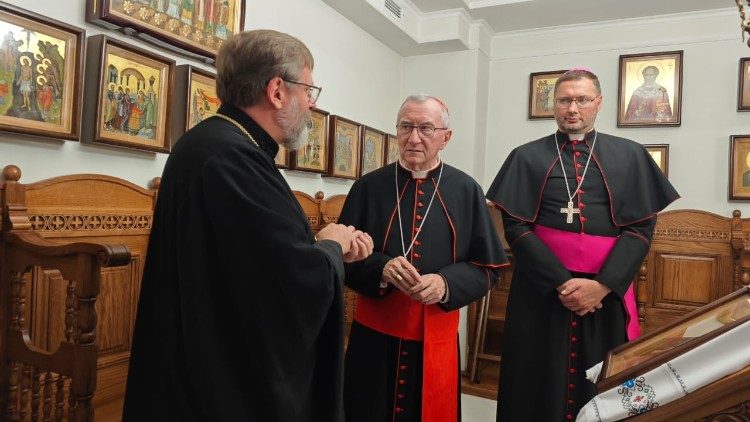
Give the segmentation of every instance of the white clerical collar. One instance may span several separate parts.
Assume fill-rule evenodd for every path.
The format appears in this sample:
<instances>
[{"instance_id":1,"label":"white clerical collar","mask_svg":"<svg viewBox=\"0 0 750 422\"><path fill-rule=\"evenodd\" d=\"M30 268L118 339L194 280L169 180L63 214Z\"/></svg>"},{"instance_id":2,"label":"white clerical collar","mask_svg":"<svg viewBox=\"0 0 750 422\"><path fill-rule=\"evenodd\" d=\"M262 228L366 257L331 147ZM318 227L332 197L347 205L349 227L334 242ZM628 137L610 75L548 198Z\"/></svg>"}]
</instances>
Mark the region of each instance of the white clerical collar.
<instances>
[{"instance_id":1,"label":"white clerical collar","mask_svg":"<svg viewBox=\"0 0 750 422\"><path fill-rule=\"evenodd\" d=\"M569 134L568 135L569 140L572 141L581 141L585 138L587 134L593 132L593 128L591 131L585 133Z\"/></svg>"},{"instance_id":2,"label":"white clerical collar","mask_svg":"<svg viewBox=\"0 0 750 422\"><path fill-rule=\"evenodd\" d=\"M417 179L424 179L427 177L428 173L437 168L441 163L442 162L438 159L437 163L431 168L427 170L423 171L417 171L410 169L400 158L399 160L399 165L401 165L404 169L409 170L412 174L412 178Z\"/></svg>"}]
</instances>

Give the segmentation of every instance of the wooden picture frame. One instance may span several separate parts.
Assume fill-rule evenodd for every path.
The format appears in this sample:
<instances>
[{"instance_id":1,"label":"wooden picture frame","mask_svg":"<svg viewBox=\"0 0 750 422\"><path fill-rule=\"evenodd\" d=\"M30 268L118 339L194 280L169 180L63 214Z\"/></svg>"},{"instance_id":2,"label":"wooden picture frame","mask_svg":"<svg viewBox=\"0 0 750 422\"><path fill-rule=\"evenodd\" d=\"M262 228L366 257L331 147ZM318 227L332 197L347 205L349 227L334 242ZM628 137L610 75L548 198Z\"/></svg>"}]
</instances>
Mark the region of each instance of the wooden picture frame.
<instances>
[{"instance_id":1,"label":"wooden picture frame","mask_svg":"<svg viewBox=\"0 0 750 422\"><path fill-rule=\"evenodd\" d=\"M731 135L730 140L729 168L728 197L729 200L750 200L750 135Z\"/></svg>"},{"instance_id":2,"label":"wooden picture frame","mask_svg":"<svg viewBox=\"0 0 750 422\"><path fill-rule=\"evenodd\" d=\"M0 130L44 137L76 140L80 139L82 76L85 46L85 30L67 24L5 3L0 3L0 23L4 24L0 48L4 54L0 59L0 80L4 81L0 86Z\"/></svg>"},{"instance_id":3,"label":"wooden picture frame","mask_svg":"<svg viewBox=\"0 0 750 422\"><path fill-rule=\"evenodd\" d=\"M330 129L329 134L329 171L328 176L349 179L357 179L360 167L360 156L361 136L362 126L358 123L340 116L332 115L329 118Z\"/></svg>"},{"instance_id":4,"label":"wooden picture frame","mask_svg":"<svg viewBox=\"0 0 750 422\"><path fill-rule=\"evenodd\" d=\"M274 160L276 167L280 169L290 169L290 157L291 153L287 148L282 145L279 145L279 150Z\"/></svg>"},{"instance_id":5,"label":"wooden picture frame","mask_svg":"<svg viewBox=\"0 0 750 422\"><path fill-rule=\"evenodd\" d=\"M529 94L528 119L532 120L537 119L550 119L554 118L554 86L557 80L561 76L567 71L565 70L556 70L558 71L539 72L531 73L529 79Z\"/></svg>"},{"instance_id":6,"label":"wooden picture frame","mask_svg":"<svg viewBox=\"0 0 750 422\"><path fill-rule=\"evenodd\" d=\"M385 158L385 165L387 165L397 161L400 155L399 149L398 142L396 135L388 134L386 139Z\"/></svg>"},{"instance_id":7,"label":"wooden picture frame","mask_svg":"<svg viewBox=\"0 0 750 422\"><path fill-rule=\"evenodd\" d=\"M116 29L127 35L132 35L160 47L212 64L220 46L230 36L244 30L245 0L195 0L187 3L177 0L163 0L147 2L128 0L87 0L86 15L87 22L93 23L108 29ZM183 5L191 3L192 11Z\"/></svg>"},{"instance_id":8,"label":"wooden picture frame","mask_svg":"<svg viewBox=\"0 0 750 422\"><path fill-rule=\"evenodd\" d=\"M221 104L216 93L216 75L212 73L190 65L178 65L175 72L174 95L172 122L172 146L176 143L183 134L202 121L214 115Z\"/></svg>"},{"instance_id":9,"label":"wooden picture frame","mask_svg":"<svg viewBox=\"0 0 750 422\"><path fill-rule=\"evenodd\" d=\"M673 323L630 342L624 344L607 353L597 385L597 391L603 392L637 376L643 374L728 331L750 321L750 287L747 286L689 313Z\"/></svg>"},{"instance_id":10,"label":"wooden picture frame","mask_svg":"<svg viewBox=\"0 0 750 422\"><path fill-rule=\"evenodd\" d=\"M310 120L308 122L308 140L306 144L298 150L292 152L290 163L290 169L295 170L324 174L328 174L328 155L329 117L329 113L323 110L317 108L311 110Z\"/></svg>"},{"instance_id":11,"label":"wooden picture frame","mask_svg":"<svg viewBox=\"0 0 750 422\"><path fill-rule=\"evenodd\" d=\"M361 144L361 152L360 177L383 166L385 161L386 150L385 150L387 134L379 130L367 126L363 126Z\"/></svg>"},{"instance_id":12,"label":"wooden picture frame","mask_svg":"<svg viewBox=\"0 0 750 422\"><path fill-rule=\"evenodd\" d=\"M671 126L679 126L681 122L681 100L683 51L674 51L642 54L620 55L619 60L619 81L617 127Z\"/></svg>"},{"instance_id":13,"label":"wooden picture frame","mask_svg":"<svg viewBox=\"0 0 750 422\"><path fill-rule=\"evenodd\" d=\"M643 144L644 148L647 150L663 173L668 177L669 151L669 144Z\"/></svg>"},{"instance_id":14,"label":"wooden picture frame","mask_svg":"<svg viewBox=\"0 0 750 422\"><path fill-rule=\"evenodd\" d=\"M746 57L740 58L739 63L738 93L737 111L750 111L750 57Z\"/></svg>"},{"instance_id":15,"label":"wooden picture frame","mask_svg":"<svg viewBox=\"0 0 750 422\"><path fill-rule=\"evenodd\" d=\"M102 35L89 37L86 66L88 84L85 91L84 115L95 117L87 119L84 128L84 141L157 152L170 152L171 134L172 91L173 84L175 61L132 46Z\"/></svg>"}]
</instances>

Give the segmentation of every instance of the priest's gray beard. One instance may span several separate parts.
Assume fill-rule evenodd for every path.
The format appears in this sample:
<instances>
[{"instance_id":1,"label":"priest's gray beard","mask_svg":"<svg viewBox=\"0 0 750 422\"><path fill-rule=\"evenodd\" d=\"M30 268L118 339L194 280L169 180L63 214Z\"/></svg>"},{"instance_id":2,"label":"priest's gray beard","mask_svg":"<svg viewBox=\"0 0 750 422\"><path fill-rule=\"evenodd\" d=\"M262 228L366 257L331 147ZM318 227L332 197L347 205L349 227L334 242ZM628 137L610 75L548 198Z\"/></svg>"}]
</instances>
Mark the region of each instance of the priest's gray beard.
<instances>
[{"instance_id":1,"label":"priest's gray beard","mask_svg":"<svg viewBox=\"0 0 750 422\"><path fill-rule=\"evenodd\" d=\"M299 107L299 103L296 97L292 97L288 106L280 110L277 115L277 121L284 134L283 145L289 150L296 150L302 147L308 141L308 122L310 119L310 110Z\"/></svg>"}]
</instances>

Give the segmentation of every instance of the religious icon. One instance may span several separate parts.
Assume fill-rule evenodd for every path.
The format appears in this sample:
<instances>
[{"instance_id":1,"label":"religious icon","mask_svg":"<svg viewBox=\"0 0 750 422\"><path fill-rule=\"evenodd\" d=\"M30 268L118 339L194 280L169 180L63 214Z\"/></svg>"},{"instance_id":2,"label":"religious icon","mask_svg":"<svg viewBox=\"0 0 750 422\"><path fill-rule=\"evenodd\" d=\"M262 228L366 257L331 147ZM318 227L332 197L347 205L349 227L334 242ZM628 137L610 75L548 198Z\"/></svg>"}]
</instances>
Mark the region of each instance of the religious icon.
<instances>
[{"instance_id":1,"label":"religious icon","mask_svg":"<svg viewBox=\"0 0 750 422\"><path fill-rule=\"evenodd\" d=\"M668 144L647 144L643 146L648 152L665 175L668 176L668 168L669 146Z\"/></svg>"},{"instance_id":2,"label":"religious icon","mask_svg":"<svg viewBox=\"0 0 750 422\"><path fill-rule=\"evenodd\" d=\"M308 126L308 140L301 148L293 152L290 164L290 169L318 173L328 173L328 147L327 142L329 130L328 125L329 113L317 108L311 111L310 119L307 124Z\"/></svg>"},{"instance_id":3,"label":"religious icon","mask_svg":"<svg viewBox=\"0 0 750 422\"><path fill-rule=\"evenodd\" d=\"M750 57L740 58L739 71L738 94L738 111L750 111Z\"/></svg>"},{"instance_id":4,"label":"religious icon","mask_svg":"<svg viewBox=\"0 0 750 422\"><path fill-rule=\"evenodd\" d=\"M330 116L329 160L329 176L353 179L357 178L359 172L360 160L360 136L361 126L357 123L339 116Z\"/></svg>"},{"instance_id":5,"label":"religious icon","mask_svg":"<svg viewBox=\"0 0 750 422\"><path fill-rule=\"evenodd\" d=\"M87 69L93 76L90 80L98 80L99 84L90 84L91 89L87 90L87 99L98 97L96 101L87 101L84 106L89 107L98 103L94 134L84 140L132 148L168 153L171 128L167 124L171 101L171 86L174 69L174 61L128 45L102 35L89 38L89 55L100 63L99 68Z\"/></svg>"},{"instance_id":6,"label":"religious icon","mask_svg":"<svg viewBox=\"0 0 750 422\"><path fill-rule=\"evenodd\" d=\"M155 40L156 45L189 52L206 57L208 62L212 62L220 46L230 36L243 30L245 11L245 0L87 0L87 21L110 29L114 27L129 28L150 35L145 40Z\"/></svg>"},{"instance_id":7,"label":"religious icon","mask_svg":"<svg viewBox=\"0 0 750 422\"><path fill-rule=\"evenodd\" d=\"M387 134L386 159L386 164L392 163L398 160L399 156L399 150L398 141L396 136L391 134Z\"/></svg>"},{"instance_id":8,"label":"religious icon","mask_svg":"<svg viewBox=\"0 0 750 422\"><path fill-rule=\"evenodd\" d=\"M0 3L0 96L0 130L67 139L79 139L80 102L82 81L81 75L83 60L82 56L85 34L83 30L4 3Z\"/></svg>"},{"instance_id":9,"label":"religious icon","mask_svg":"<svg viewBox=\"0 0 750 422\"><path fill-rule=\"evenodd\" d=\"M620 55L620 72L618 98L618 126L622 127L633 126L680 126L681 101L682 51L660 53L625 55Z\"/></svg>"},{"instance_id":10,"label":"religious icon","mask_svg":"<svg viewBox=\"0 0 750 422\"><path fill-rule=\"evenodd\" d=\"M382 132L365 126L362 141L362 154L361 175L366 174L383 166L384 160L384 150L386 138L386 134Z\"/></svg>"},{"instance_id":11,"label":"religious icon","mask_svg":"<svg viewBox=\"0 0 750 422\"><path fill-rule=\"evenodd\" d=\"M554 117L554 87L557 80L566 70L559 70L548 72L538 72L530 74L529 97L529 108L528 119L550 119Z\"/></svg>"},{"instance_id":12,"label":"religious icon","mask_svg":"<svg viewBox=\"0 0 750 422\"><path fill-rule=\"evenodd\" d=\"M277 168L284 169L289 168L290 158L290 153L283 145L279 145L279 149L274 159L275 164Z\"/></svg>"},{"instance_id":13,"label":"religious icon","mask_svg":"<svg viewBox=\"0 0 750 422\"><path fill-rule=\"evenodd\" d=\"M730 148L729 181L728 185L729 189L728 195L730 200L746 200L750 199L750 135L732 135L730 138L731 147Z\"/></svg>"},{"instance_id":14,"label":"religious icon","mask_svg":"<svg viewBox=\"0 0 750 422\"><path fill-rule=\"evenodd\" d=\"M190 65L180 65L176 67L173 99L174 99L172 118L172 142L178 141L182 134L204 120L214 115L221 104L216 93L215 75Z\"/></svg>"}]
</instances>

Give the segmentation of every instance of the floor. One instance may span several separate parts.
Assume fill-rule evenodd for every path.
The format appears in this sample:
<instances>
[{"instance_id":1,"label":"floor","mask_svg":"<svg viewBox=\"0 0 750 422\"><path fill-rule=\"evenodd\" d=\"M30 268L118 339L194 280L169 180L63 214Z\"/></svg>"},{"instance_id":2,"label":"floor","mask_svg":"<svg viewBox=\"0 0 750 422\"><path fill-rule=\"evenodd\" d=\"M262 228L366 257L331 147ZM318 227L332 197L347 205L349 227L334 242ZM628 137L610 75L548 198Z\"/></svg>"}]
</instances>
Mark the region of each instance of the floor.
<instances>
[{"instance_id":1,"label":"floor","mask_svg":"<svg viewBox=\"0 0 750 422\"><path fill-rule=\"evenodd\" d=\"M481 383L473 383L464 377L462 384L462 401L461 405L462 411L462 422L494 422L496 417L496 396L497 392L496 388L497 384L497 366L490 364L482 369ZM122 401L120 400L96 408L96 422L119 422L121 419L122 405ZM492 399L484 397L492 397Z\"/></svg>"},{"instance_id":2,"label":"floor","mask_svg":"<svg viewBox=\"0 0 750 422\"><path fill-rule=\"evenodd\" d=\"M495 422L496 418L496 401L462 393L462 422Z\"/></svg>"},{"instance_id":3,"label":"floor","mask_svg":"<svg viewBox=\"0 0 750 422\"><path fill-rule=\"evenodd\" d=\"M462 378L462 422L495 422L496 418L497 394L497 390L499 374L499 364L492 362L487 362L482 364L478 383L470 381L466 375Z\"/></svg>"}]
</instances>

